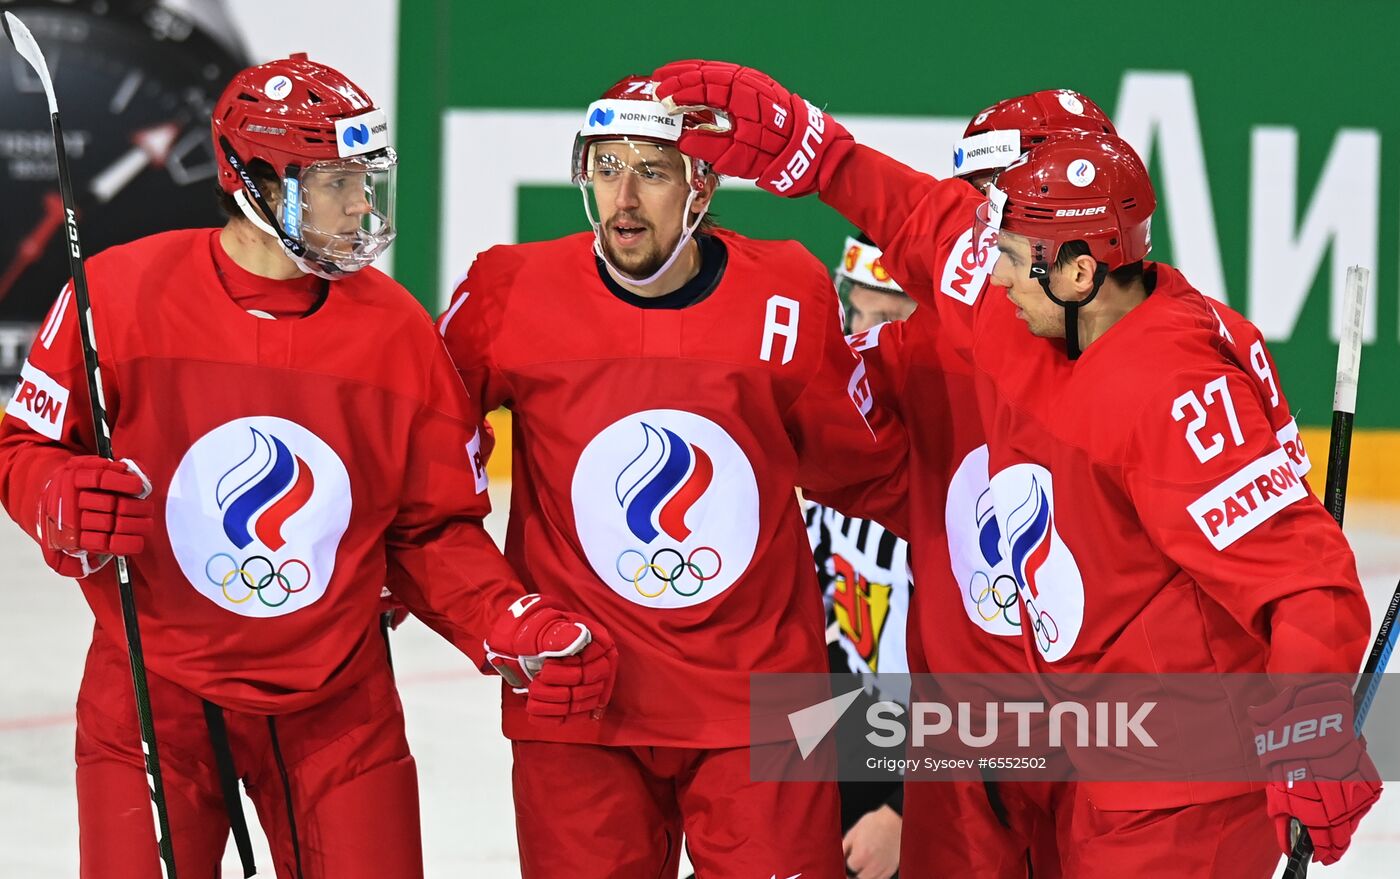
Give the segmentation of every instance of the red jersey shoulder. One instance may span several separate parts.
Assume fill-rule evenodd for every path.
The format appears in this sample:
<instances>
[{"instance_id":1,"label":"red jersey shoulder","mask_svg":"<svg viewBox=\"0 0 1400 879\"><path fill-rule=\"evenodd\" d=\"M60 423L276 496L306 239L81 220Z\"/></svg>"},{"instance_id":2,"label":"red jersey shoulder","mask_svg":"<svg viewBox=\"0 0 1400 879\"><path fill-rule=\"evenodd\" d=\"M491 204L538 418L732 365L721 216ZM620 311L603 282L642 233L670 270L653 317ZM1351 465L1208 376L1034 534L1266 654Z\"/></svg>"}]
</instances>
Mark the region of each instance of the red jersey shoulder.
<instances>
[{"instance_id":1,"label":"red jersey shoulder","mask_svg":"<svg viewBox=\"0 0 1400 879\"><path fill-rule=\"evenodd\" d=\"M1223 303L1210 301L1210 306L1219 319L1218 331L1229 346L1235 359L1242 364L1258 385L1262 396L1266 401L1274 426L1280 433L1280 442L1296 441L1297 427L1293 420L1274 359L1259 328L1243 315ZM1308 466L1304 458L1295 458L1298 463Z\"/></svg>"},{"instance_id":2,"label":"red jersey shoulder","mask_svg":"<svg viewBox=\"0 0 1400 879\"><path fill-rule=\"evenodd\" d=\"M1102 347L1097 352L1090 346L1098 370L1120 377L1143 394L1173 373L1197 364L1237 363L1219 331L1219 319L1209 300L1186 284L1178 273L1163 265L1155 291L1105 334Z\"/></svg>"},{"instance_id":3,"label":"red jersey shoulder","mask_svg":"<svg viewBox=\"0 0 1400 879\"><path fill-rule=\"evenodd\" d=\"M109 302L118 297L140 297L166 289L169 279L188 279L191 274L198 274L201 265L213 265L207 251L215 229L200 228L176 230L154 234L105 249L87 259L85 264L90 296L94 302Z\"/></svg>"},{"instance_id":4,"label":"red jersey shoulder","mask_svg":"<svg viewBox=\"0 0 1400 879\"><path fill-rule=\"evenodd\" d=\"M451 304L440 320L440 327L446 334L457 312L471 300L470 310L478 314L497 313L517 289L540 289L547 292L570 282L573 271L590 271L593 265L593 234L585 232L546 241L496 245L478 254L454 289ZM544 283L537 285L529 282L538 276Z\"/></svg>"},{"instance_id":5,"label":"red jersey shoulder","mask_svg":"<svg viewBox=\"0 0 1400 879\"><path fill-rule=\"evenodd\" d=\"M541 271L555 273L570 265L592 265L592 234L585 232L546 241L496 245L480 253L472 263L456 289L456 294L466 291L482 296L503 295L520 279Z\"/></svg>"},{"instance_id":6,"label":"red jersey shoulder","mask_svg":"<svg viewBox=\"0 0 1400 879\"><path fill-rule=\"evenodd\" d=\"M1162 454L1187 466L1193 441L1208 443L1220 429L1213 422L1226 416L1218 401L1222 394L1229 394L1231 419L1246 411L1267 425L1268 420L1255 389L1218 330L1218 319L1205 297L1183 285L1177 273L1161 274L1156 290L1088 349L1073 369L1073 393L1059 410L1060 426L1083 424L1082 437L1099 461L1115 466L1131 463L1144 455L1142 446L1165 444ZM1176 468L1163 459L1153 472Z\"/></svg>"},{"instance_id":7,"label":"red jersey shoulder","mask_svg":"<svg viewBox=\"0 0 1400 879\"><path fill-rule=\"evenodd\" d=\"M1257 326L1224 303L1208 298L1194 289L1177 270L1163 264L1154 264L1159 274L1159 287L1153 295L1169 301L1170 307L1161 309L1165 318L1157 323L1164 332L1159 338L1171 360L1161 365L1188 367L1194 363L1207 366L1220 362L1232 363L1244 373L1276 430L1283 430L1292 420L1278 377L1274 361Z\"/></svg>"},{"instance_id":8,"label":"red jersey shoulder","mask_svg":"<svg viewBox=\"0 0 1400 879\"><path fill-rule=\"evenodd\" d=\"M338 296L350 299L356 304L380 309L395 315L401 315L409 324L431 323L431 318L421 302L404 286L378 269L368 267L331 282L328 296Z\"/></svg>"},{"instance_id":9,"label":"red jersey shoulder","mask_svg":"<svg viewBox=\"0 0 1400 879\"><path fill-rule=\"evenodd\" d=\"M793 240L754 239L728 229L718 229L713 234L724 244L728 254L726 274L732 272L744 275L745 282L768 281L791 289L795 295L819 297L825 303L834 298L833 285L828 269L800 242Z\"/></svg>"},{"instance_id":10,"label":"red jersey shoulder","mask_svg":"<svg viewBox=\"0 0 1400 879\"><path fill-rule=\"evenodd\" d=\"M745 292L766 303L765 324L783 320L796 312L795 324L812 327L812 332L823 332L825 324L831 322L839 328L838 301L829 269L799 242L791 240L770 240L750 238L733 231L721 229L713 233L725 245L728 256L723 284L742 287Z\"/></svg>"},{"instance_id":11,"label":"red jersey shoulder","mask_svg":"<svg viewBox=\"0 0 1400 879\"><path fill-rule=\"evenodd\" d=\"M190 255L204 253L217 229L210 228L195 228L174 230L153 234L105 249L89 257L86 264L89 269L109 270L116 267L133 268L145 266L163 267Z\"/></svg>"}]
</instances>

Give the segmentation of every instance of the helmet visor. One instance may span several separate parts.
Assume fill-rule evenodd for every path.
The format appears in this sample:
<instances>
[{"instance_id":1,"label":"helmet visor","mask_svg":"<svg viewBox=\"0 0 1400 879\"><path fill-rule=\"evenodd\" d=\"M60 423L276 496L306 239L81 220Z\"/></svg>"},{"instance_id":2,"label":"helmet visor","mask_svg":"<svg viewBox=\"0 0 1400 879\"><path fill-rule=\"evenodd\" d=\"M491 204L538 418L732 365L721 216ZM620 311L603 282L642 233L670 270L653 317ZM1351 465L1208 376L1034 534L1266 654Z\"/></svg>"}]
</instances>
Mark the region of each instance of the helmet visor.
<instances>
[{"instance_id":1,"label":"helmet visor","mask_svg":"<svg viewBox=\"0 0 1400 879\"><path fill-rule=\"evenodd\" d=\"M614 204L619 197L651 198L673 188L679 198L690 187L691 161L673 146L653 142L624 138L589 142L582 146L575 179L584 195L585 208L590 223L596 226L611 212L602 209L603 205ZM678 204L676 211L679 216L683 211ZM684 227L689 217L682 217Z\"/></svg>"},{"instance_id":2,"label":"helmet visor","mask_svg":"<svg viewBox=\"0 0 1400 879\"><path fill-rule=\"evenodd\" d=\"M626 175L631 175L637 184L644 187L662 187L671 185L690 186L691 164L688 158L674 146L649 141L620 138L621 139L585 142L582 146L579 166L576 170L577 182L597 187L619 185Z\"/></svg>"},{"instance_id":3,"label":"helmet visor","mask_svg":"<svg viewBox=\"0 0 1400 879\"><path fill-rule=\"evenodd\" d=\"M294 180L284 181L283 221L288 234L301 240L311 257L331 264L344 271L354 271L372 263L395 238L396 156L391 148L374 154L312 163Z\"/></svg>"}]
</instances>

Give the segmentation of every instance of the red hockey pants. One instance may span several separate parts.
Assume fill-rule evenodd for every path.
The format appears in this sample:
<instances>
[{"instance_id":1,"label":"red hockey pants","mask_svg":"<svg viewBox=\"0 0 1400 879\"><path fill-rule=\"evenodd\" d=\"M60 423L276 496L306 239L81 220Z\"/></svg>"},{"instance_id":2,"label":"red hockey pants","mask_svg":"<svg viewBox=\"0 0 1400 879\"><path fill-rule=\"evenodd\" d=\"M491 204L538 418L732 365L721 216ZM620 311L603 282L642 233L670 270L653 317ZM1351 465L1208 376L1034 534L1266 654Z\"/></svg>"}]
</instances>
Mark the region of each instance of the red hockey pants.
<instances>
[{"instance_id":1,"label":"red hockey pants","mask_svg":"<svg viewBox=\"0 0 1400 879\"><path fill-rule=\"evenodd\" d=\"M324 703L273 718L231 711L224 712L233 759L268 837L278 879L297 879L296 859L298 847L304 879L417 879L423 875L416 772L405 737L402 712L388 665ZM78 700L76 749L81 876L85 879L150 879L161 874L126 649L98 631L90 649ZM147 673L178 874L202 878L217 875L230 830L201 699L165 679ZM276 751L287 774L284 785ZM292 818L299 846L293 846ZM260 863L260 875L271 872Z\"/></svg>"}]
</instances>

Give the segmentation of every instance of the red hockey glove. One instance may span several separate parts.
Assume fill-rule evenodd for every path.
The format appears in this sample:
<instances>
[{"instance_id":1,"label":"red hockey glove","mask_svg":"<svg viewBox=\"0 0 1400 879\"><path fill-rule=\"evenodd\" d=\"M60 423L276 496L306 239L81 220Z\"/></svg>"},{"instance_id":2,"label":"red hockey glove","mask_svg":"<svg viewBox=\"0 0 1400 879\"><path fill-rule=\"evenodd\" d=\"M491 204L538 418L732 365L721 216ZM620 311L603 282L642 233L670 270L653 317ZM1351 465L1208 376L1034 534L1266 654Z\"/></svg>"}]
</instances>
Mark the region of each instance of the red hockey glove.
<instances>
[{"instance_id":1,"label":"red hockey glove","mask_svg":"<svg viewBox=\"0 0 1400 879\"><path fill-rule=\"evenodd\" d=\"M131 556L141 552L153 524L153 502L149 499L151 484L139 467L131 460L112 461L96 456L77 456L66 461L53 475L40 494L38 514L39 537L46 563L63 576L81 579L100 569L115 555Z\"/></svg>"},{"instance_id":2,"label":"red hockey glove","mask_svg":"<svg viewBox=\"0 0 1400 879\"><path fill-rule=\"evenodd\" d=\"M1315 848L1314 859L1325 865L1337 861L1348 847L1358 823L1380 796L1381 786L1378 771L1366 751L1364 740L1353 735L1353 696L1342 683L1319 683L1289 689L1268 703L1249 709L1256 733L1255 744L1262 764L1271 778L1266 789L1268 814L1275 819L1279 843L1284 852L1291 851L1290 818L1296 818L1307 828Z\"/></svg>"},{"instance_id":3,"label":"red hockey glove","mask_svg":"<svg viewBox=\"0 0 1400 879\"><path fill-rule=\"evenodd\" d=\"M850 134L828 114L788 90L760 71L725 62L690 60L665 64L652 74L659 83L656 93L671 113L705 107L728 115L730 123L727 131L684 130L677 145L684 153L709 162L717 173L754 180L760 188L789 198L804 195L820 188L820 166L837 142L854 143Z\"/></svg>"},{"instance_id":4,"label":"red hockey glove","mask_svg":"<svg viewBox=\"0 0 1400 879\"><path fill-rule=\"evenodd\" d=\"M487 659L517 693L528 693L526 711L533 715L561 720L586 713L599 718L611 697L616 671L616 647L603 626L564 609L557 601L537 594L528 594L515 601L495 625L486 641Z\"/></svg>"}]
</instances>

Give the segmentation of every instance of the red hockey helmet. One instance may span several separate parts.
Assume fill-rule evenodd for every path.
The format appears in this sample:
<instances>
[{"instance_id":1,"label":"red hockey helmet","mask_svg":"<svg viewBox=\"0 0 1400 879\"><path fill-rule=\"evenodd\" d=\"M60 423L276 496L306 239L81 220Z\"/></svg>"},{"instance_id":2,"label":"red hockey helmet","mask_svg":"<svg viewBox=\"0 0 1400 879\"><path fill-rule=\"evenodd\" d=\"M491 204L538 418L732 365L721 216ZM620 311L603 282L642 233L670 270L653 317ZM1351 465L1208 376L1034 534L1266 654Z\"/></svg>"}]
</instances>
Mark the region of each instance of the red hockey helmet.
<instances>
[{"instance_id":1,"label":"red hockey helmet","mask_svg":"<svg viewBox=\"0 0 1400 879\"><path fill-rule=\"evenodd\" d=\"M667 183L665 174L657 172L656 155L672 152L681 160L688 193L684 208L681 235L665 263L647 278L630 280L637 285L651 284L669 269L699 226L707 206L691 215L692 204L705 187L706 177L711 173L708 163L685 155L675 145L684 129L724 130L721 116L710 110L689 111L679 116L671 115L654 94L658 83L643 74L625 77L606 90L601 98L591 103L575 138L572 160L572 179L582 192L587 215L595 233L595 252L607 263L599 212L595 212L591 191L597 174L636 173L649 183ZM623 144L625 159L608 150L600 163L597 146L605 144Z\"/></svg>"},{"instance_id":2,"label":"red hockey helmet","mask_svg":"<svg viewBox=\"0 0 1400 879\"><path fill-rule=\"evenodd\" d=\"M246 69L235 76L216 103L211 122L215 154L220 157L218 179L221 189L236 198L249 220L279 240L287 252L304 270L332 279L370 264L394 239L393 210L396 156L389 144L387 116L358 86L338 71L299 54ZM247 170L255 159L268 163L282 182L280 210L274 214ZM342 196L333 202L317 196L333 185L339 193L353 193L353 203Z\"/></svg>"},{"instance_id":3,"label":"red hockey helmet","mask_svg":"<svg viewBox=\"0 0 1400 879\"><path fill-rule=\"evenodd\" d=\"M1111 121L1097 104L1080 93L1064 89L1038 91L1031 94L1000 101L976 115L967 126L954 151L955 175L965 179L997 171L1007 166L1022 153L1056 136L1080 132L1091 132L1114 135L1116 131Z\"/></svg>"},{"instance_id":4,"label":"red hockey helmet","mask_svg":"<svg viewBox=\"0 0 1400 879\"><path fill-rule=\"evenodd\" d=\"M1012 233L1031 240L1032 263L1052 266L1063 242L1085 240L1091 255L1110 270L1141 260L1149 253L1151 216L1156 206L1155 190L1145 167L1133 148L1116 135L1083 133L1060 136L1032 149L998 174L988 193L989 198L978 211L979 236L994 232Z\"/></svg>"},{"instance_id":5,"label":"red hockey helmet","mask_svg":"<svg viewBox=\"0 0 1400 879\"><path fill-rule=\"evenodd\" d=\"M974 232L977 241L1008 247L1007 236L1025 238L1028 246L1029 276L1039 282L1047 297L1066 310L1066 346L1071 359L1079 355L1077 310L1093 300L1109 271L1143 260L1151 249L1151 217L1156 205L1155 191L1145 166L1132 147L1116 135L1083 133L1057 136L1031 149L1002 171L987 188L988 200L979 208ZM1062 300L1051 289L1051 272L1063 245L1072 241L1084 241L1098 266L1090 293L1081 300ZM1000 250L991 246L976 248L981 265Z\"/></svg>"}]
</instances>

